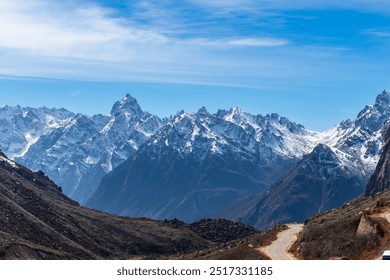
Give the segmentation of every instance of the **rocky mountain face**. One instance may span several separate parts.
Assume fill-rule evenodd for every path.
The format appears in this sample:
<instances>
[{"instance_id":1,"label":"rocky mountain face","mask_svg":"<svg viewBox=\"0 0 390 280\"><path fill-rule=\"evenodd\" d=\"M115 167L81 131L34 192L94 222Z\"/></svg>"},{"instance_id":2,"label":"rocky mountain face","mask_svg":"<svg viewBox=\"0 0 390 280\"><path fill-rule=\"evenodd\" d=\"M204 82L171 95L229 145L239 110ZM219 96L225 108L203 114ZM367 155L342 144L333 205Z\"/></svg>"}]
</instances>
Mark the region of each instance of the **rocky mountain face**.
<instances>
[{"instance_id":1,"label":"rocky mountain face","mask_svg":"<svg viewBox=\"0 0 390 280\"><path fill-rule=\"evenodd\" d=\"M184 253L208 247L213 243L200 237L187 228L177 228L169 224L146 219L136 219L124 218L95 211L81 207L74 201L63 195L59 187L41 172L35 173L7 158L4 154L0 152L0 259L128 259L140 256Z\"/></svg>"},{"instance_id":2,"label":"rocky mountain face","mask_svg":"<svg viewBox=\"0 0 390 280\"><path fill-rule=\"evenodd\" d=\"M97 115L90 117L83 114L74 114L64 110L49 109L43 108L38 109L2 107L0 115L0 129L6 135L6 139L2 139L0 147L8 154L18 162L34 170L42 170L63 189L64 193L82 203L86 201L98 186L102 177L123 162L160 128L163 123L158 117L142 111L136 100L128 94L122 100L115 103L109 116Z\"/></svg>"},{"instance_id":3,"label":"rocky mountain face","mask_svg":"<svg viewBox=\"0 0 390 280\"><path fill-rule=\"evenodd\" d=\"M362 194L364 190L365 177L356 175L358 173L354 166L348 165L342 162L334 151L329 147L323 144L319 144L311 153L307 155L300 161L284 176L267 191L252 197L241 200L214 214L217 216L222 216L248 224L250 224L260 229L267 229L271 226L293 222L304 222L307 218L327 210L338 207L347 201L355 198ZM233 212L229 209L237 209Z\"/></svg>"},{"instance_id":4,"label":"rocky mountain face","mask_svg":"<svg viewBox=\"0 0 390 280\"><path fill-rule=\"evenodd\" d=\"M323 133L322 142L327 144L318 144L310 154L303 157L295 166L267 191L238 201L215 212L212 216L229 218L253 225L259 228L264 229L276 224L294 222L302 222L306 219L321 212L340 206L344 203L363 194L369 177L373 172L380 155L384 137L390 118L390 92L384 91L377 98L374 106L368 106L358 114L357 119L345 121L335 127ZM382 183L370 183L370 185L381 186L387 181L381 177L377 179ZM377 174L386 174L385 170L377 171ZM235 209L234 213L229 209Z\"/></svg>"},{"instance_id":5,"label":"rocky mountain face","mask_svg":"<svg viewBox=\"0 0 390 280\"><path fill-rule=\"evenodd\" d=\"M0 147L10 158L23 157L28 152L29 148L35 144L42 135L48 133L52 130L65 125L68 122L76 115L64 109L50 109L45 107L39 108L22 108L19 106L14 107L6 106L0 107L0 130L1 136L0 143Z\"/></svg>"},{"instance_id":6,"label":"rocky mountain face","mask_svg":"<svg viewBox=\"0 0 390 280\"><path fill-rule=\"evenodd\" d=\"M370 196L383 191L390 188L390 127L386 134L385 140L386 138L385 144L383 148L383 152L378 164L374 173L371 177L366 189L366 196Z\"/></svg>"},{"instance_id":7,"label":"rocky mountain face","mask_svg":"<svg viewBox=\"0 0 390 280\"><path fill-rule=\"evenodd\" d=\"M145 216L160 219L175 218L189 222L207 216L217 209L232 202L237 199L263 191L298 160L299 156L307 152L314 143L318 134L310 131L276 114L264 116L254 116L235 108L228 111L219 111L215 114L210 114L203 108L196 113L180 112L155 134L136 152L124 163L104 177L99 188L88 202L88 207L118 214L139 217Z\"/></svg>"}]
</instances>

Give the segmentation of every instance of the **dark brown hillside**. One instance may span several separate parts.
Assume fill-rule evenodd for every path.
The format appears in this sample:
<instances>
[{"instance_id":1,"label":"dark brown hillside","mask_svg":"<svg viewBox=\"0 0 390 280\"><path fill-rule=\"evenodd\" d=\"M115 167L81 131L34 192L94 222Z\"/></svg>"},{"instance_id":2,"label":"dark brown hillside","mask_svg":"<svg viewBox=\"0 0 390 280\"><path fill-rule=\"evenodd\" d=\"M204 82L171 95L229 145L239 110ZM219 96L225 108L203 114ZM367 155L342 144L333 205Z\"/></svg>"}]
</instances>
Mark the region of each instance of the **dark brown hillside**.
<instances>
[{"instance_id":1,"label":"dark brown hillside","mask_svg":"<svg viewBox=\"0 0 390 280\"><path fill-rule=\"evenodd\" d=\"M315 216L306 221L304 229L297 241L296 246L299 250L300 256L305 259L327 259L336 258L359 259L378 259L385 249L390 249L390 190L385 190L390 188L390 130L388 130L385 137L385 144L382 155L366 189L366 197L349 203L340 208L327 212Z\"/></svg>"},{"instance_id":2,"label":"dark brown hillside","mask_svg":"<svg viewBox=\"0 0 390 280\"><path fill-rule=\"evenodd\" d=\"M176 219L171 220L164 220L164 222L169 224L177 228L187 228L201 237L212 242L216 244L220 244L254 235L261 232L252 227L241 223L228 220L224 219L202 219L198 221L188 224L185 223Z\"/></svg>"},{"instance_id":3,"label":"dark brown hillside","mask_svg":"<svg viewBox=\"0 0 390 280\"><path fill-rule=\"evenodd\" d=\"M306 259L337 259L341 258L350 259L378 259L385 249L390 249L390 223L386 218L390 213L390 206L377 207L377 202L380 198L390 201L390 189L375 196L360 199L346 204L340 208L320 214L311 218L305 222L304 230L300 235L296 243L301 258Z\"/></svg>"},{"instance_id":4,"label":"dark brown hillside","mask_svg":"<svg viewBox=\"0 0 390 280\"><path fill-rule=\"evenodd\" d=\"M167 223L144 219L136 219L124 218L80 207L77 203L64 196L59 188L41 172L35 173L9 160L1 152L0 157L0 259L127 259L139 256L185 253L208 247L212 243L203 239L191 231L185 228L175 228Z\"/></svg>"}]
</instances>

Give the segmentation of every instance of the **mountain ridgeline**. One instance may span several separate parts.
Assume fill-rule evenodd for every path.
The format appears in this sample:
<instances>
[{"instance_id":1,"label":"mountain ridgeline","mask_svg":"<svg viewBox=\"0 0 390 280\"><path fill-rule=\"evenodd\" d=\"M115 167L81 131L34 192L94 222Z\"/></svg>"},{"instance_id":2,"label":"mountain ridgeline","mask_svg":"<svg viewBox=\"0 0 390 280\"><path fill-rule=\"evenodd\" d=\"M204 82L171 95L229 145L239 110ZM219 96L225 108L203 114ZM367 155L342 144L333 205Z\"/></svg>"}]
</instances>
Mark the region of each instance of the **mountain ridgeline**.
<instances>
[{"instance_id":1,"label":"mountain ridgeline","mask_svg":"<svg viewBox=\"0 0 390 280\"><path fill-rule=\"evenodd\" d=\"M177 218L188 222L205 217L226 217L264 228L283 222L301 221L313 214L338 206L364 192L367 181L374 171L380 156L385 134L390 118L390 92L384 91L376 98L374 105L365 107L354 120L347 120L324 132L311 131L277 114L264 115L253 115L236 108L210 113L203 107L196 113L180 112L165 120L143 111L134 98L129 95L114 104L110 116L96 115L91 117L81 114L75 114L63 109L4 107L0 108L0 132L7 136L0 140L0 148L13 159L36 171L42 170L70 196L81 203L96 209L122 215L163 219Z\"/></svg>"}]
</instances>

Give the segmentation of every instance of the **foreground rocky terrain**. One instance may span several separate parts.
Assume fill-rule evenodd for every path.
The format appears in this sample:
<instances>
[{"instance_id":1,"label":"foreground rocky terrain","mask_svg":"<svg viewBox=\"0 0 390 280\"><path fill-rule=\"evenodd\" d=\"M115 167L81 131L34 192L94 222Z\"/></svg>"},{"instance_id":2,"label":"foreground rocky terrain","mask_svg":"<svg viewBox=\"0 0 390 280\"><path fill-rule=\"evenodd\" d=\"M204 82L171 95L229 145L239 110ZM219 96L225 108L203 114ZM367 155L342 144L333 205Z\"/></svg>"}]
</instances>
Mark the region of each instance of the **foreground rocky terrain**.
<instances>
[{"instance_id":1,"label":"foreground rocky terrain","mask_svg":"<svg viewBox=\"0 0 390 280\"><path fill-rule=\"evenodd\" d=\"M172 259L180 255L207 249L228 242L260 233L253 228L239 223L221 219L216 220L208 219L189 224L176 220L157 221L141 218L137 219L127 218L96 211L81 207L78 203L70 199L42 172L33 172L9 159L0 151L0 259L120 259L143 258L165 258L170 255Z\"/></svg>"},{"instance_id":2,"label":"foreground rocky terrain","mask_svg":"<svg viewBox=\"0 0 390 280\"><path fill-rule=\"evenodd\" d=\"M390 190L371 197L364 198L345 204L343 207L317 215L306 221L303 231L298 238L294 252L298 254L301 259L378 259L383 252L390 247L390 223L386 217L390 212L390 207L376 208L377 201L381 198L385 198L388 202L390 199Z\"/></svg>"},{"instance_id":3,"label":"foreground rocky terrain","mask_svg":"<svg viewBox=\"0 0 390 280\"><path fill-rule=\"evenodd\" d=\"M142 255L175 254L189 252L208 247L213 244L186 228L176 228L166 223L145 219L130 219L103 213L80 207L77 203L66 197L56 185L41 172L34 173L22 166L8 159L4 154L0 152L0 259L127 259Z\"/></svg>"}]
</instances>

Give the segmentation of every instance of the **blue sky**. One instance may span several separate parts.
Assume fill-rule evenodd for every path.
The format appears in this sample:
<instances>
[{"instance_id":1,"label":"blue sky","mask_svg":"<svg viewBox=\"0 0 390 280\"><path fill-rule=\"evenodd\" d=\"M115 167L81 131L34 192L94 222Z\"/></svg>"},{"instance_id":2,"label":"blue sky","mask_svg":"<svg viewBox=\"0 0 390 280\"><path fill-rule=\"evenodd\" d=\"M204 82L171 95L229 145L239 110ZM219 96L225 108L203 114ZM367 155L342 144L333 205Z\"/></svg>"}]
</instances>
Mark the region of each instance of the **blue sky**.
<instances>
[{"instance_id":1,"label":"blue sky","mask_svg":"<svg viewBox=\"0 0 390 280\"><path fill-rule=\"evenodd\" d=\"M382 89L390 89L389 73L390 27L390 0L318 0L314 1L298 0L158 0L133 1L107 0L28 0L22 1L0 0L0 104L34 106L64 107L77 112L108 114L114 101L129 93L136 97L144 110L163 116L168 116L182 109L194 111L204 105L213 113L219 108L240 107L248 112L264 114L276 112L311 129L324 130L347 118L353 118L367 104L372 104Z\"/></svg>"}]
</instances>

